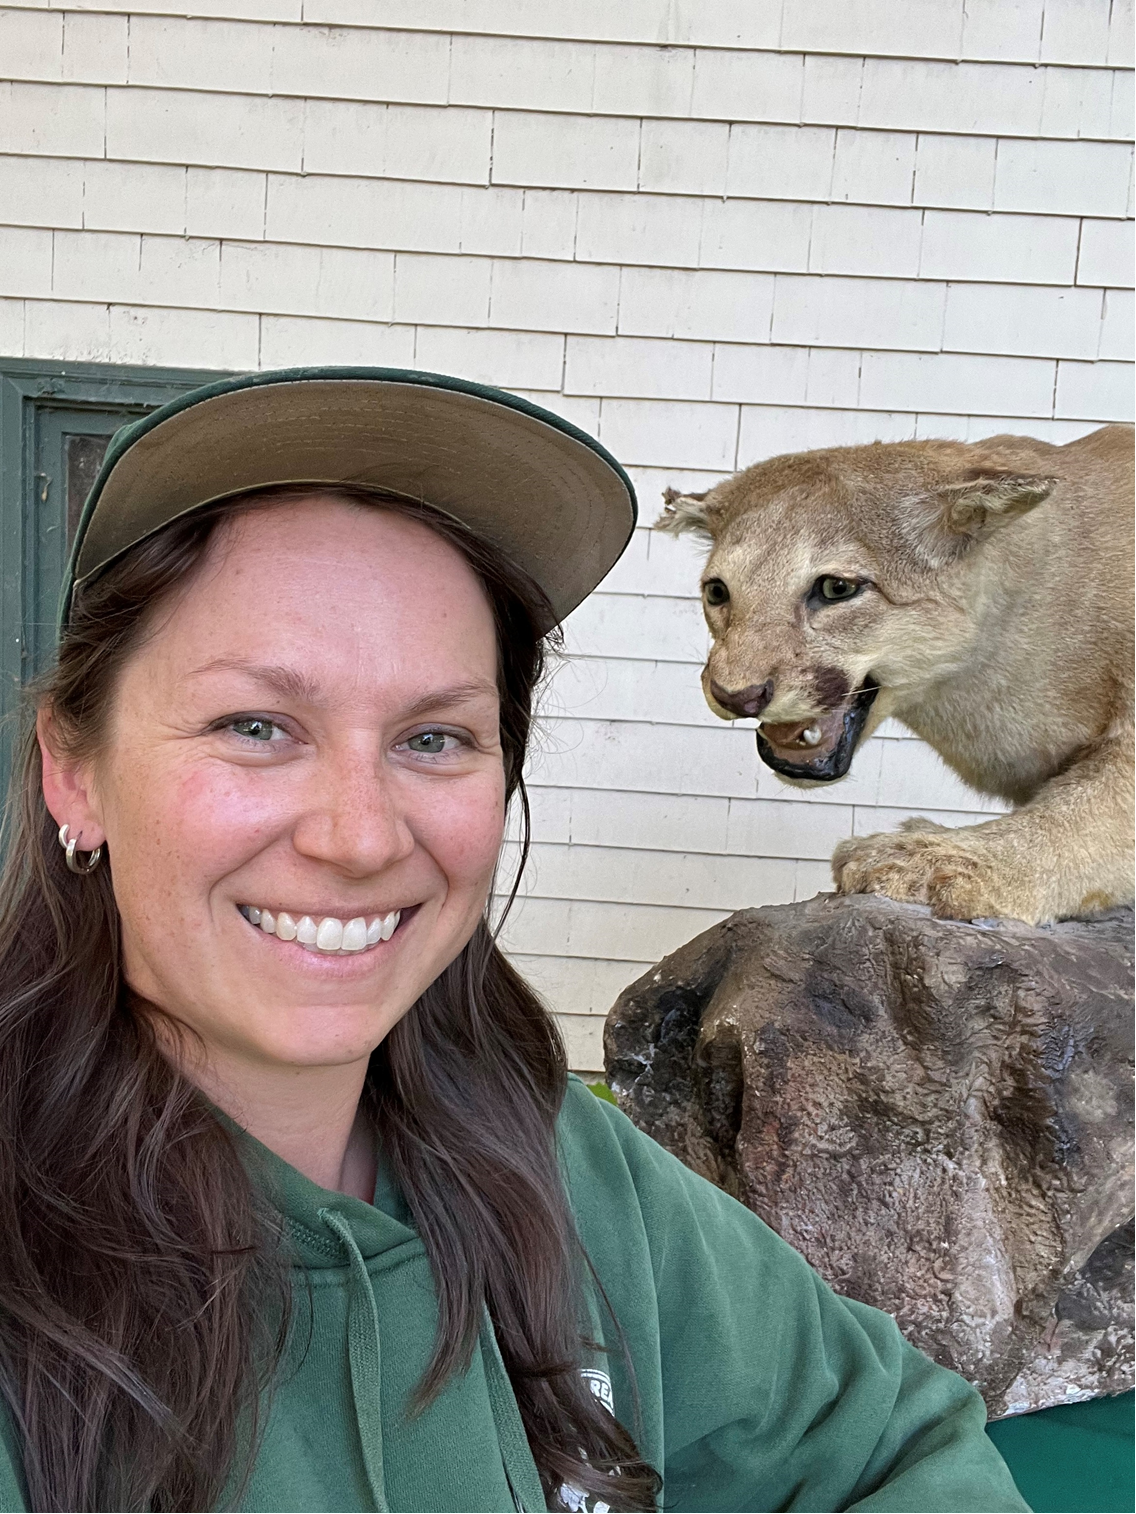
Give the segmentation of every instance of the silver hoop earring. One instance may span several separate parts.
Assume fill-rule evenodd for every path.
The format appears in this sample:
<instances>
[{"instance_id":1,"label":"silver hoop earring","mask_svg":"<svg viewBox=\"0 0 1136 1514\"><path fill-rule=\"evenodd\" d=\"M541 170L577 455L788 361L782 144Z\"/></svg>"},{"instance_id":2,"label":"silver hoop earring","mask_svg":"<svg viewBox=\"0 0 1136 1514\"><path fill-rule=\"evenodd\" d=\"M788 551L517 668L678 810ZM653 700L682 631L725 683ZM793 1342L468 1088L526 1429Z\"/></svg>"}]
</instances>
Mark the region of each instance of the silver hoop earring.
<instances>
[{"instance_id":1,"label":"silver hoop earring","mask_svg":"<svg viewBox=\"0 0 1136 1514\"><path fill-rule=\"evenodd\" d=\"M78 842L76 838L69 838L69 825L65 824L60 827L58 835L59 844L64 848L66 865L73 872L80 875L88 875L98 866L102 856L102 845L97 847L87 855L85 863L80 862L77 853Z\"/></svg>"}]
</instances>

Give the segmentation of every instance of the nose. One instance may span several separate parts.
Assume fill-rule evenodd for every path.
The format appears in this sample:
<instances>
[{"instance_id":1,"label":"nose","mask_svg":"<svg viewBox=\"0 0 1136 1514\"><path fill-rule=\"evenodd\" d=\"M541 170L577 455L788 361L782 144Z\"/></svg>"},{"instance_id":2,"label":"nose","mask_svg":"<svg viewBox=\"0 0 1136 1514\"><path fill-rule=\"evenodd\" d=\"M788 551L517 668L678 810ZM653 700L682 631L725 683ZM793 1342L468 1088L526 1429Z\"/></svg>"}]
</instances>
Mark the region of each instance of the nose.
<instances>
[{"instance_id":1,"label":"nose","mask_svg":"<svg viewBox=\"0 0 1136 1514\"><path fill-rule=\"evenodd\" d=\"M339 760L324 762L312 801L293 829L293 844L297 852L313 860L332 865L344 874L362 877L378 873L411 855L416 843L401 801L399 787L368 754L340 755Z\"/></svg>"},{"instance_id":2,"label":"nose","mask_svg":"<svg viewBox=\"0 0 1136 1514\"><path fill-rule=\"evenodd\" d=\"M712 696L716 703L740 718L755 718L761 714L773 698L773 682L770 678L760 685L751 685L738 691L728 691L712 679L710 687Z\"/></svg>"}]
</instances>

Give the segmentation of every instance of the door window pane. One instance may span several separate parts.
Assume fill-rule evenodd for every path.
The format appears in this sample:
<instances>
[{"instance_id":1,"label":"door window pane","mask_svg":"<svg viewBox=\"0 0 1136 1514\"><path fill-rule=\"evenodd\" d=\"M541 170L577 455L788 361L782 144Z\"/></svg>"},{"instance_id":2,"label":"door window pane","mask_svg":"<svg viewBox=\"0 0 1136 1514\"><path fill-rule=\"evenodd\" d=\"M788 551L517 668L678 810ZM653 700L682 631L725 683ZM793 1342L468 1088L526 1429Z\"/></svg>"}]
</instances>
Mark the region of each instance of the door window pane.
<instances>
[{"instance_id":1,"label":"door window pane","mask_svg":"<svg viewBox=\"0 0 1136 1514\"><path fill-rule=\"evenodd\" d=\"M63 434L66 487L66 533L68 548L72 543L84 503L93 485L112 437L113 433L88 435L68 432Z\"/></svg>"}]
</instances>

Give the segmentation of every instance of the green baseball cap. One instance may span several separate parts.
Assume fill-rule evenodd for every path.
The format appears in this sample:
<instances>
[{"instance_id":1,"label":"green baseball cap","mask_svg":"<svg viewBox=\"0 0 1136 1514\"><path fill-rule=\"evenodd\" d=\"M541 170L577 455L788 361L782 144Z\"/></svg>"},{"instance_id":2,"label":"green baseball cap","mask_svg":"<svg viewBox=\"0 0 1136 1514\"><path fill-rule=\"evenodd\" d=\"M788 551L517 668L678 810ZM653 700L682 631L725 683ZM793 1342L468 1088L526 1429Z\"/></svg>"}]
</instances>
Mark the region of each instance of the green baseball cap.
<instances>
[{"instance_id":1,"label":"green baseball cap","mask_svg":"<svg viewBox=\"0 0 1136 1514\"><path fill-rule=\"evenodd\" d=\"M61 622L66 623L74 590L164 525L204 505L255 489L294 483L358 485L429 504L495 545L545 591L558 621L575 608L608 572L629 542L638 511L633 486L621 466L596 440L566 420L507 392L444 375L391 368L321 367L282 370L235 377L198 388L115 433L80 518L61 600Z\"/></svg>"}]
</instances>

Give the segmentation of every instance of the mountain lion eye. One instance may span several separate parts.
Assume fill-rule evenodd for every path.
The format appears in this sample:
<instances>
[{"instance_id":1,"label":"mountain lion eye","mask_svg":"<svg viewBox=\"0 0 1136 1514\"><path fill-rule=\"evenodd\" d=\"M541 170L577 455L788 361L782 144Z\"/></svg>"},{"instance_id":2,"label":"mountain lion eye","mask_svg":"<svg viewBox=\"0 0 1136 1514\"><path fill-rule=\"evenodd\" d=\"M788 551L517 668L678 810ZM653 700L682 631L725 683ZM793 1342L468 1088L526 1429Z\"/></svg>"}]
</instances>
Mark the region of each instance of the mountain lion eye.
<instances>
[{"instance_id":1,"label":"mountain lion eye","mask_svg":"<svg viewBox=\"0 0 1136 1514\"><path fill-rule=\"evenodd\" d=\"M712 578L703 584L703 594L706 603L711 606L719 606L728 602L730 598L729 590L722 579Z\"/></svg>"},{"instance_id":2,"label":"mountain lion eye","mask_svg":"<svg viewBox=\"0 0 1136 1514\"><path fill-rule=\"evenodd\" d=\"M823 576L817 580L814 590L825 601L833 601L846 600L853 597L859 592L861 585L856 581L837 576Z\"/></svg>"}]
</instances>

